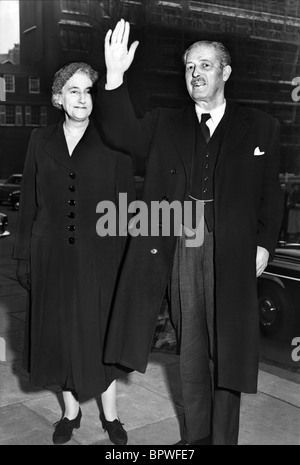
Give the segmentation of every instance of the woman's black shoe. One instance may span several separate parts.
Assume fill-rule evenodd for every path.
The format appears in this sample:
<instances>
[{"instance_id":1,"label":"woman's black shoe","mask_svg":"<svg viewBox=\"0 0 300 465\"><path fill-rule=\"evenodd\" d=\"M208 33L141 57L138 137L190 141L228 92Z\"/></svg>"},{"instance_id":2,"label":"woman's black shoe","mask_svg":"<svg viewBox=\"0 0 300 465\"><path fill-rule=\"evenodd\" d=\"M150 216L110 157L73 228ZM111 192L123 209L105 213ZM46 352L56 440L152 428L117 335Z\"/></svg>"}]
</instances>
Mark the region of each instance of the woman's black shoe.
<instances>
[{"instance_id":1,"label":"woman's black shoe","mask_svg":"<svg viewBox=\"0 0 300 465\"><path fill-rule=\"evenodd\" d=\"M102 412L100 415L100 421L102 422L102 426L105 433L107 431L110 439L113 444L118 445L126 445L128 440L127 434L124 428L123 427L123 423L121 423L119 419L115 419L114 421L110 422L106 420L104 415Z\"/></svg>"},{"instance_id":2,"label":"woman's black shoe","mask_svg":"<svg viewBox=\"0 0 300 465\"><path fill-rule=\"evenodd\" d=\"M53 442L55 445L59 445L67 443L71 438L72 436L73 429L79 429L82 416L82 413L80 407L79 410L78 414L76 418L72 420L67 419L69 418L64 418L54 424L55 430L53 434Z\"/></svg>"}]
</instances>

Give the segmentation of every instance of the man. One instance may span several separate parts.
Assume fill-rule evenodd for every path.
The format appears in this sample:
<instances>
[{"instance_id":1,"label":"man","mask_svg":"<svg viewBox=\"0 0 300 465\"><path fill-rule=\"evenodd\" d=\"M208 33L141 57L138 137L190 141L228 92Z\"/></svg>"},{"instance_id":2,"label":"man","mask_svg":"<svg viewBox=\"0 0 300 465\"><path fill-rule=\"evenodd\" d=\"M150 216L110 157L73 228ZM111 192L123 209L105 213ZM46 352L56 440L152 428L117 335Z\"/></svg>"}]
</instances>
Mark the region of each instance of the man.
<instances>
[{"instance_id":1,"label":"man","mask_svg":"<svg viewBox=\"0 0 300 465\"><path fill-rule=\"evenodd\" d=\"M180 363L185 423L181 444L237 444L239 426L240 392L255 393L257 388L259 337L256 285L256 279L264 270L276 246L281 220L281 191L278 177L279 165L279 135L278 124L271 116L256 110L245 109L224 99L224 87L231 74L230 55L222 44L214 42L196 42L184 54L186 85L193 104L181 110L156 109L138 120L134 113L123 77L133 60L138 43L134 42L128 50L129 25L121 19L113 31L108 31L105 41L105 53L107 69L106 89L102 91L101 99L102 125L108 142L135 156L148 157L143 199L149 205L154 201L203 201L205 221L204 243L197 247L186 247L185 236L135 237L131 240L118 288L107 341L106 360L145 372L157 318L164 295L167 289L171 304L171 318L176 329L180 346Z\"/></svg>"}]
</instances>

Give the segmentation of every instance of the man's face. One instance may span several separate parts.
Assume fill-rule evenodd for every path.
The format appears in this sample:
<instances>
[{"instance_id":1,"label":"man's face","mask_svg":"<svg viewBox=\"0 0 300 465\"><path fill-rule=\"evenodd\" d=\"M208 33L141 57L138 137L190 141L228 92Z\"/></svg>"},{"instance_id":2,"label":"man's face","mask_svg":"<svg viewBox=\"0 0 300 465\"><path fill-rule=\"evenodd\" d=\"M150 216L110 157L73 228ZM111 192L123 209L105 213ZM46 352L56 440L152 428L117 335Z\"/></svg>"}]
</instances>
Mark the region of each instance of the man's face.
<instances>
[{"instance_id":1,"label":"man's face","mask_svg":"<svg viewBox=\"0 0 300 465\"><path fill-rule=\"evenodd\" d=\"M210 109L212 109L222 104L224 99L224 86L229 77L231 72L231 68L229 65L222 67L217 57L216 52L214 47L209 45L202 44L196 46L188 52L186 59L186 65L185 76L188 93L195 102L201 106L201 103Z\"/></svg>"},{"instance_id":2,"label":"man's face","mask_svg":"<svg viewBox=\"0 0 300 465\"><path fill-rule=\"evenodd\" d=\"M76 72L67 82L63 88L60 95L59 102L62 106L67 115L70 119L78 122L87 120L93 109L93 104L91 94L92 82L90 78L84 73L80 72Z\"/></svg>"}]
</instances>

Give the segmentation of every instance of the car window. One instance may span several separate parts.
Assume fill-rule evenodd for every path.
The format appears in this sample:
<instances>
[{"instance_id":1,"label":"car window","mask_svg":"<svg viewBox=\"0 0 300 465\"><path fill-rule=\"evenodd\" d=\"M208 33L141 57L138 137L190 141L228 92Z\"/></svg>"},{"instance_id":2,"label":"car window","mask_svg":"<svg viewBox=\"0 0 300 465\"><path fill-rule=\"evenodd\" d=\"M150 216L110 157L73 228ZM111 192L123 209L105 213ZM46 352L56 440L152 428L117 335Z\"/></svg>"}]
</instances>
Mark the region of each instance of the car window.
<instances>
[{"instance_id":1,"label":"car window","mask_svg":"<svg viewBox=\"0 0 300 465\"><path fill-rule=\"evenodd\" d=\"M7 179L7 183L13 184L20 185L21 181L21 177L19 176L11 176Z\"/></svg>"}]
</instances>

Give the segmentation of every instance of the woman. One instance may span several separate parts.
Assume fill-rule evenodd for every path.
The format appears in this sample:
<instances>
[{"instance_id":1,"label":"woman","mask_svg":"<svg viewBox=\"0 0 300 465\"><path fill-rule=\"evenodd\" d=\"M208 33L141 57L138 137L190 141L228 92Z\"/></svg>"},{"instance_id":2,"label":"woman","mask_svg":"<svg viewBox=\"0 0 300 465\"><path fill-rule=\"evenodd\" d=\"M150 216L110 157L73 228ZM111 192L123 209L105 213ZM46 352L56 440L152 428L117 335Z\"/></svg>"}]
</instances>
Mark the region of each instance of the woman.
<instances>
[{"instance_id":1,"label":"woman","mask_svg":"<svg viewBox=\"0 0 300 465\"><path fill-rule=\"evenodd\" d=\"M74 428L79 428L82 415L78 399L92 397L102 392L103 411L100 416L103 426L114 444L127 444L127 435L118 418L116 407L116 379L122 371L103 364L102 357L106 326L115 283L123 248L120 237L99 237L96 232L97 215L96 206L102 199L117 203L119 192L133 193L132 171L130 161L104 145L90 117L93 108L92 89L99 75L86 63L71 63L58 71L55 76L52 89L52 103L64 112L64 118L56 125L34 130L29 143L24 169L14 257L19 260L17 274L19 282L30 291L30 335L28 344L31 380L33 384L42 386L61 385L65 408L63 418L54 425L53 443L60 444L69 441Z\"/></svg>"}]
</instances>

